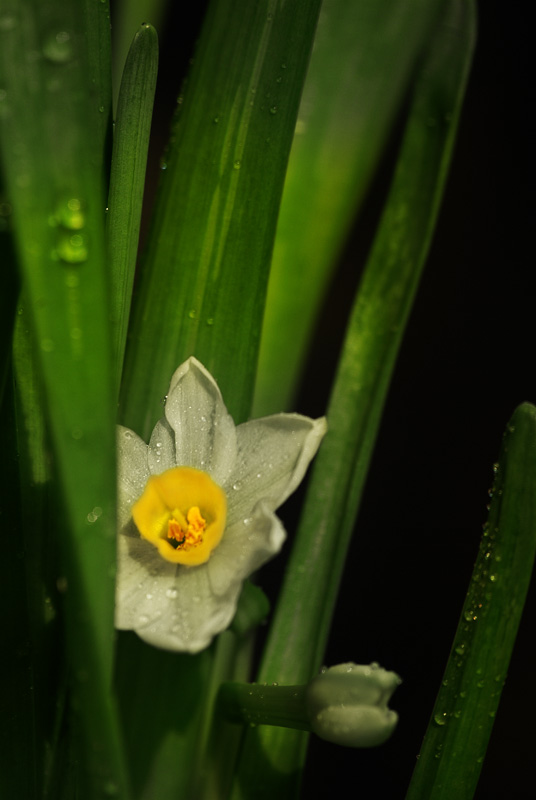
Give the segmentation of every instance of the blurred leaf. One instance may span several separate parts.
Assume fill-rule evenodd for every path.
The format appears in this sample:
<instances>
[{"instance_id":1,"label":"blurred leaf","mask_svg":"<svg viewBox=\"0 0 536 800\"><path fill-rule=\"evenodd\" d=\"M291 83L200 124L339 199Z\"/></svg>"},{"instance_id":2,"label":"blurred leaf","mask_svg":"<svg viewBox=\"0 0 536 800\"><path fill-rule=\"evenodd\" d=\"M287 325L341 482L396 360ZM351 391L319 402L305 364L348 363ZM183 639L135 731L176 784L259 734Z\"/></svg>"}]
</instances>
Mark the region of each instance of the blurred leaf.
<instances>
[{"instance_id":1,"label":"blurred leaf","mask_svg":"<svg viewBox=\"0 0 536 800\"><path fill-rule=\"evenodd\" d=\"M190 797L189 788L195 776L194 762L198 752L197 744L205 709L207 688L212 660L212 648L196 656L162 651L145 644L133 633L121 632L118 637L117 669L116 680L132 774L132 782L136 797L145 800L172 800Z\"/></svg>"},{"instance_id":2,"label":"blurred leaf","mask_svg":"<svg viewBox=\"0 0 536 800\"><path fill-rule=\"evenodd\" d=\"M406 798L416 800L426 797L432 800L470 800L474 795L506 676L532 573L536 551L536 406L526 403L516 409L505 431L494 483L488 521L484 529L479 552L443 679Z\"/></svg>"},{"instance_id":3,"label":"blurred leaf","mask_svg":"<svg viewBox=\"0 0 536 800\"><path fill-rule=\"evenodd\" d=\"M107 186L109 175L109 159L111 150L112 128L112 100L110 14L109 0L100 0L96 3L92 0L83 0L77 4L82 17L80 30L83 30L85 39L89 73L92 79L85 88L92 111L92 119L96 132L96 146L104 155L100 162L100 178L104 186ZM52 4L61 7L57 0L52 0Z\"/></svg>"},{"instance_id":4,"label":"blurred leaf","mask_svg":"<svg viewBox=\"0 0 536 800\"><path fill-rule=\"evenodd\" d=\"M445 5L445 0L361 0L349 3L345 0L324 0L293 142L278 221L261 343L253 416L288 410L300 378L300 371L319 306L349 228L363 200L408 89L416 65Z\"/></svg>"},{"instance_id":5,"label":"blurred leaf","mask_svg":"<svg viewBox=\"0 0 536 800\"><path fill-rule=\"evenodd\" d=\"M89 19L97 23L108 8L105 4L71 2L43 3L26 0L13 4L10 27L4 26L0 66L6 98L1 124L2 155L7 195L13 208L13 228L31 324L33 353L42 379L45 407L63 504L51 511L62 560L56 576L64 593L69 652L72 666L72 699L82 727L87 776L80 784L83 797L117 787L128 794L111 691L113 637L115 537L115 444L107 299L108 293L104 239L105 126L101 119L110 90L102 90L104 46L84 29ZM24 375L24 363L18 364L18 376ZM99 52L86 48L87 39ZM33 371L33 356L26 368Z\"/></svg>"},{"instance_id":6,"label":"blurred leaf","mask_svg":"<svg viewBox=\"0 0 536 800\"><path fill-rule=\"evenodd\" d=\"M351 316L328 411L328 431L314 465L302 516L257 682L306 683L320 667L344 562L395 361L430 242L444 186L474 43L474 7L463 0L454 0L433 41L420 77L416 85L393 182ZM281 798L296 797L307 743L307 734L282 729L261 727L247 730L233 798L248 798L256 785L263 788L255 793L259 799L277 794Z\"/></svg>"}]
</instances>

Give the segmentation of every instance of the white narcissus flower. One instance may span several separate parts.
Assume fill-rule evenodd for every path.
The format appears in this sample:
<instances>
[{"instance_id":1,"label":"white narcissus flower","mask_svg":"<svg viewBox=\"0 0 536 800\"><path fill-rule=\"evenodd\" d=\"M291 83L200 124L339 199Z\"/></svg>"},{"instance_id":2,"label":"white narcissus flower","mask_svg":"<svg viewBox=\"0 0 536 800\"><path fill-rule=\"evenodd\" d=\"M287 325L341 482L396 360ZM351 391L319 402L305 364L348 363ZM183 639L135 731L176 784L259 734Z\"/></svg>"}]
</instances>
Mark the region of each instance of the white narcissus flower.
<instances>
[{"instance_id":1,"label":"white narcissus flower","mask_svg":"<svg viewBox=\"0 0 536 800\"><path fill-rule=\"evenodd\" d=\"M207 647L214 636L225 629L232 621L243 581L281 549L286 533L274 512L298 486L326 431L325 418L315 420L296 414L280 414L246 422L236 427L224 404L219 388L209 372L192 356L173 374L165 406L165 416L156 424L148 445L130 429L118 427L118 564L115 625L120 629L133 630L145 641L160 648L195 653Z\"/></svg>"}]
</instances>

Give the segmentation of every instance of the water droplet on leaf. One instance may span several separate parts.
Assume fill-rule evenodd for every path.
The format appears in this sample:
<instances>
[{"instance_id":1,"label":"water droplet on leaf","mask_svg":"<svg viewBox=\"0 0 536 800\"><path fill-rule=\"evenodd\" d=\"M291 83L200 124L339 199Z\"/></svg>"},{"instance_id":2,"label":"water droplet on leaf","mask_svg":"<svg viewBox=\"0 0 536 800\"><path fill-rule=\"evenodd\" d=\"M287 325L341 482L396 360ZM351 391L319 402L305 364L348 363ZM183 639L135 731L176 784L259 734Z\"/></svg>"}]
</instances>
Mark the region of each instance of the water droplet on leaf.
<instances>
[{"instance_id":1,"label":"water droplet on leaf","mask_svg":"<svg viewBox=\"0 0 536 800\"><path fill-rule=\"evenodd\" d=\"M47 60L57 64L64 64L71 60L73 56L73 50L71 36L68 31L60 31L48 37L43 47L43 54Z\"/></svg>"}]
</instances>

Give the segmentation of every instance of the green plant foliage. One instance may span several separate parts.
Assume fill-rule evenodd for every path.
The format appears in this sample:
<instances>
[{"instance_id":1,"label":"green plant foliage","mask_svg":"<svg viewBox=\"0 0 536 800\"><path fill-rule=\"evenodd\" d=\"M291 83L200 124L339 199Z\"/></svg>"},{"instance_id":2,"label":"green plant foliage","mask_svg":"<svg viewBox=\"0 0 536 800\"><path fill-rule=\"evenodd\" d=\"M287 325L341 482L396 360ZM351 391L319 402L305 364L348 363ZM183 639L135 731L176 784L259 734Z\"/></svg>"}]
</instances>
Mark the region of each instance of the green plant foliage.
<instances>
[{"instance_id":1,"label":"green plant foliage","mask_svg":"<svg viewBox=\"0 0 536 800\"><path fill-rule=\"evenodd\" d=\"M219 0L210 4L188 81L179 101L179 108L165 159L147 252L142 260L139 291L136 295L126 359L122 417L124 423L147 438L158 416L158 409L148 403L147 386L158 399L164 395L175 367L193 353L218 380L230 412L238 423L250 413L267 279L284 176L320 2L243 3L239 15L232 0Z\"/></svg>"},{"instance_id":2,"label":"green plant foliage","mask_svg":"<svg viewBox=\"0 0 536 800\"><path fill-rule=\"evenodd\" d=\"M125 365L121 419L146 439L161 411L160 401L178 364L194 353L218 379L227 405L237 422L246 418L250 409L268 271L280 196L306 68L315 29L319 3L296 2L289 6L246 4L238 17L230 0L218 0L210 5L184 93L179 99L179 111L165 160L147 251L142 261ZM149 757L143 739L130 735L131 685L146 681L140 665L150 658L154 671L166 672L169 662L186 676L217 675L219 680L233 677L219 665L213 648L199 656L173 656L157 652L146 654L147 647L132 637L121 636L117 668L117 685L126 728L131 762L145 771L134 782L160 797L188 795L198 779L191 765L198 762L210 735L210 718L217 685L210 692L198 677L190 681L197 704L184 704L181 694L170 697L166 683L149 681L136 706L136 718L148 728L156 724L155 709L168 708L178 730L171 729L166 717L160 724L167 732L154 737Z\"/></svg>"},{"instance_id":3,"label":"green plant foliage","mask_svg":"<svg viewBox=\"0 0 536 800\"><path fill-rule=\"evenodd\" d=\"M80 783L81 796L113 786L127 790L112 697L115 525L114 420L103 209L105 162L105 126L101 119L110 96L108 62L108 91L100 91L106 75L103 59L107 51L96 36L88 37L97 50L86 49L85 27L89 19L98 28L107 6L74 2L53 5L27 1L14 5L9 27L3 17L2 78L6 97L1 129L4 179L13 210L13 230L32 339L32 363L17 363L19 379L37 363L59 487L55 494L54 525L61 565L56 564L56 576L64 592L68 650L71 668L73 705L77 710L89 780ZM29 534L37 535L40 528L37 518ZM30 535L25 547L35 546Z\"/></svg>"},{"instance_id":4,"label":"green plant foliage","mask_svg":"<svg viewBox=\"0 0 536 800\"><path fill-rule=\"evenodd\" d=\"M478 555L443 679L406 798L412 800L425 797L431 800L471 799L476 788L507 672L533 569L536 549L536 407L527 402L516 409L505 431L499 460L495 466L495 475L488 521L485 525Z\"/></svg>"},{"instance_id":5,"label":"green plant foliage","mask_svg":"<svg viewBox=\"0 0 536 800\"><path fill-rule=\"evenodd\" d=\"M115 128L111 167L106 230L111 278L111 317L116 375L118 384L121 376L136 262L144 191L145 175L158 63L158 42L156 32L152 26L145 23L135 35L126 62L121 84Z\"/></svg>"},{"instance_id":6,"label":"green plant foliage","mask_svg":"<svg viewBox=\"0 0 536 800\"><path fill-rule=\"evenodd\" d=\"M0 246L2 285L0 296L0 518L4 549L0 570L6 638L1 664L0 795L27 800L240 800L297 798L310 727L304 688L321 664L346 555L394 366L430 244L448 171L474 42L475 0L291 0L210 0L186 78L171 21L174 4L159 0L116 0L114 73L123 77L112 86L109 0L0 0ZM196 656L152 648L130 631L114 632L116 533L116 421L126 424L148 441L174 370L193 354L213 373L236 424L255 414L280 411L289 404L301 373L315 320L344 240L388 146L400 145L392 181L350 318L327 413L329 430L316 461L268 637L254 690L250 685L256 631L270 614L263 589L246 581L232 625ZM489 517L460 624L408 798L472 798L495 715L534 560L536 409L526 403L517 409L505 433ZM137 256L159 51L154 23L163 19L161 41L172 41L171 74L161 76L179 95L152 215L144 254ZM241 727L218 712L218 691L227 683L227 715L248 722L271 699L274 713L257 719L295 727ZM118 98L115 128L112 124L112 94Z\"/></svg>"},{"instance_id":7,"label":"green plant foliage","mask_svg":"<svg viewBox=\"0 0 536 800\"><path fill-rule=\"evenodd\" d=\"M353 309L328 410L328 434L314 466L312 478L258 680L298 684L308 681L320 667L343 565L396 356L428 250L444 186L474 43L474 17L472 5L453 1L445 24L438 29L415 89L392 186ZM247 731L233 798L247 797L262 773L263 797L275 792L289 799L297 794L307 741L306 734L270 727Z\"/></svg>"},{"instance_id":8,"label":"green plant foliage","mask_svg":"<svg viewBox=\"0 0 536 800\"><path fill-rule=\"evenodd\" d=\"M348 231L363 200L416 68L445 4L444 0L363 0L349 3L344 0L324 0L292 148L279 215L262 335L253 416L291 409L291 400L299 381L312 329L329 280Z\"/></svg>"}]
</instances>

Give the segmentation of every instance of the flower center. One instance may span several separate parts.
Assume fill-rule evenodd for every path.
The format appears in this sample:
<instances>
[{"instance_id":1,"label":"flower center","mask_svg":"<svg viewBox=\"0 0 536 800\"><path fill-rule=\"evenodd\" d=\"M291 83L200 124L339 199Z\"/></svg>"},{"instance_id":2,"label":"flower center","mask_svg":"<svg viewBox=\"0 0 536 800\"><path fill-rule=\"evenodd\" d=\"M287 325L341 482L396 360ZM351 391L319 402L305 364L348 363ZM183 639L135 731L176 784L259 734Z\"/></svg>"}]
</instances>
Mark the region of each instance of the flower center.
<instances>
[{"instance_id":1,"label":"flower center","mask_svg":"<svg viewBox=\"0 0 536 800\"><path fill-rule=\"evenodd\" d=\"M187 513L185 520L179 509L174 509L168 523L167 537L170 541L171 546L177 549L181 548L187 550L202 543L203 539L202 535L206 527L206 521L201 515L200 510L197 506L193 506Z\"/></svg>"},{"instance_id":2,"label":"flower center","mask_svg":"<svg viewBox=\"0 0 536 800\"><path fill-rule=\"evenodd\" d=\"M208 560L212 551L219 543L223 535L226 519L226 494L205 472L187 467L176 467L149 478L142 495L132 508L132 516L140 534L158 549L161 556L168 561L189 566L195 566Z\"/></svg>"}]
</instances>

